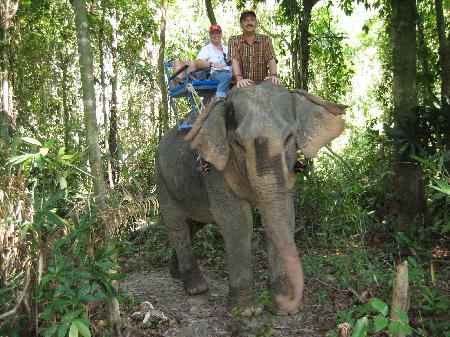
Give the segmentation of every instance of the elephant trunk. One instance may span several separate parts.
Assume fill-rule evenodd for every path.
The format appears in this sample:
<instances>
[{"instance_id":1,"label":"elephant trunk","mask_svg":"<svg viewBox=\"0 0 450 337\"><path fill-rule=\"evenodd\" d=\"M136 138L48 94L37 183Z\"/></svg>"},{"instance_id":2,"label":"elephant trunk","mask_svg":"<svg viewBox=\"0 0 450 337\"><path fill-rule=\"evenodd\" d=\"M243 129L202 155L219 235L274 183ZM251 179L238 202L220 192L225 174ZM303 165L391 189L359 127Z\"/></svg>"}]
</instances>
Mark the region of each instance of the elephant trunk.
<instances>
[{"instance_id":1,"label":"elephant trunk","mask_svg":"<svg viewBox=\"0 0 450 337\"><path fill-rule=\"evenodd\" d=\"M286 295L280 295L275 298L279 309L286 312L292 312L296 311L301 301L303 292L304 282L303 270L295 244L294 239L293 230L295 218L292 197L286 192L274 198L274 194L267 200L263 200L259 198L258 202L261 215L262 221L267 233L267 237L273 245L284 266L287 284L285 284Z\"/></svg>"}]
</instances>

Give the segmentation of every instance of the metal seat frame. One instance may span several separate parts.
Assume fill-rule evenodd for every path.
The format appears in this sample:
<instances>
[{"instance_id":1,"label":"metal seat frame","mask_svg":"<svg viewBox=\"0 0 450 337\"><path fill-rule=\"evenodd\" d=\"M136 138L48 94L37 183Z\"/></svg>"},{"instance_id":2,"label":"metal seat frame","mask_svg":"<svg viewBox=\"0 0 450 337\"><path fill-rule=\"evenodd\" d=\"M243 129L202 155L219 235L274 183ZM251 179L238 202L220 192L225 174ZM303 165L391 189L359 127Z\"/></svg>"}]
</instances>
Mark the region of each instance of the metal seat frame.
<instances>
[{"instance_id":1,"label":"metal seat frame","mask_svg":"<svg viewBox=\"0 0 450 337\"><path fill-rule=\"evenodd\" d=\"M190 79L188 66L186 65L175 72L173 72L172 65L172 60L164 64L166 77L168 88L168 93L170 106L175 116L178 129L188 129L192 128L194 122L200 112L201 103L197 104L195 101L194 95L190 86L195 90L196 94L200 97L207 97L211 96L216 92L219 81L215 80L194 80ZM190 110L181 122L180 115L177 110L177 108L174 100L183 97L188 99ZM184 78L180 80L177 76L184 72ZM177 84L173 84L177 78Z\"/></svg>"}]
</instances>

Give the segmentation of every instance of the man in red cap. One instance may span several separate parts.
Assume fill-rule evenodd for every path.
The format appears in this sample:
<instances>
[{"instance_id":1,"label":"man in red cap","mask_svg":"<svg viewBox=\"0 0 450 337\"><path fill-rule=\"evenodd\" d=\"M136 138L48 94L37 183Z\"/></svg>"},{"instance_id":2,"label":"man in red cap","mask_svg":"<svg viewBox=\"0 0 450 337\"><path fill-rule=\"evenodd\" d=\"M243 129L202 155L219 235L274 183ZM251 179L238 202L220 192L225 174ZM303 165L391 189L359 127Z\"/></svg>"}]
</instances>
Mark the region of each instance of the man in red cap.
<instances>
[{"instance_id":1,"label":"man in red cap","mask_svg":"<svg viewBox=\"0 0 450 337\"><path fill-rule=\"evenodd\" d=\"M222 28L218 25L210 25L209 32L210 42L200 50L195 65L197 69L205 69L206 73L210 68L210 74L209 79L218 80L219 82L215 97L222 99L226 99L229 89L229 85L232 75L231 67L226 64L228 50L227 46L222 44Z\"/></svg>"},{"instance_id":2,"label":"man in red cap","mask_svg":"<svg viewBox=\"0 0 450 337\"><path fill-rule=\"evenodd\" d=\"M240 23L243 33L242 35L232 36L229 41L229 59L231 62L233 72L236 79L237 87L245 87L250 85L254 82L258 82L269 79L275 84L279 85L283 84L277 76L277 64L271 38L265 35L257 34L255 30L258 26L258 21L255 12L251 11L244 11L240 17Z\"/></svg>"}]
</instances>

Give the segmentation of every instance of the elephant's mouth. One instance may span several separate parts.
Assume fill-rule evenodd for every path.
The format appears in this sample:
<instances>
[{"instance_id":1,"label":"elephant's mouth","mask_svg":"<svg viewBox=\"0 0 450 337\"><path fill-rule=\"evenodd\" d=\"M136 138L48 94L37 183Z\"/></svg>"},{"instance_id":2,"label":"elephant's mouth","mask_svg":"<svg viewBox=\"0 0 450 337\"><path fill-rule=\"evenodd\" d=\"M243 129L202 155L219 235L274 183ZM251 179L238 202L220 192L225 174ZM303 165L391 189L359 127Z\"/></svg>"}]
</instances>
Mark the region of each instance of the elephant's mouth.
<instances>
[{"instance_id":1,"label":"elephant's mouth","mask_svg":"<svg viewBox=\"0 0 450 337\"><path fill-rule=\"evenodd\" d=\"M297 159L294 164L293 168L293 172L296 174L298 174L306 172L309 166L307 162L303 162L299 159Z\"/></svg>"}]
</instances>

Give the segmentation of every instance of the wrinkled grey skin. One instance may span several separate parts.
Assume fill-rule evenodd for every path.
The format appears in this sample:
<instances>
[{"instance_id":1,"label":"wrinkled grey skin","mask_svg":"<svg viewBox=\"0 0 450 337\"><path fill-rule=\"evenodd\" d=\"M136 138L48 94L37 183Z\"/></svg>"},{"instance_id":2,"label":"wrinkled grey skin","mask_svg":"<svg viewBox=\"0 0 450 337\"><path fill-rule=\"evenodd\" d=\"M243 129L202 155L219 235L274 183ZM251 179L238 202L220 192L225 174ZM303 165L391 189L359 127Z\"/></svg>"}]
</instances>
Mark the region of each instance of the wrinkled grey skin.
<instances>
[{"instance_id":1,"label":"wrinkled grey skin","mask_svg":"<svg viewBox=\"0 0 450 337\"><path fill-rule=\"evenodd\" d=\"M303 290L303 272L294 241L293 234L295 217L291 190L295 180L293 169L298 148L308 157L313 157L321 147L342 133L344 126L341 116L346 106L326 102L317 97L302 91L289 92L286 88L265 81L260 84L244 88L233 88L226 102L218 101L212 103L207 111L199 117L189 133L172 129L161 140L158 150L156 177L162 215L175 250L171 263L171 276L181 277L186 293L197 294L206 291L208 286L199 269L192 252L192 242L197 231L206 223L216 223L220 225L227 253L229 280L228 305L232 306L240 302L245 303L253 291L253 280L250 243L253 223L251 207L258 207L263 225L266 230L269 268L269 287L274 292L279 310L286 312L295 312L300 304ZM205 174L199 171L198 155L213 165L211 171Z\"/></svg>"}]
</instances>

